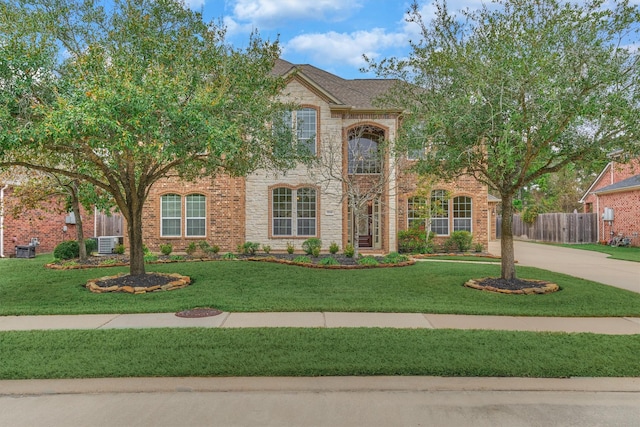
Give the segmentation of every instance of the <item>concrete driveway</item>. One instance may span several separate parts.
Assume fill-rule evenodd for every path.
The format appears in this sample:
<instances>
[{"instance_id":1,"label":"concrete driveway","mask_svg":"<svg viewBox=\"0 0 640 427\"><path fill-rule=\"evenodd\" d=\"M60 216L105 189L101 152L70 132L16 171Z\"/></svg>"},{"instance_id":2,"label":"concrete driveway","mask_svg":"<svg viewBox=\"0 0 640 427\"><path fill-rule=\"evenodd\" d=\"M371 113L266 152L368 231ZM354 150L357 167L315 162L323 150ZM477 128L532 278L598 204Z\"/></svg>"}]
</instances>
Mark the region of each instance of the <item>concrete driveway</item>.
<instances>
[{"instance_id":1,"label":"concrete driveway","mask_svg":"<svg viewBox=\"0 0 640 427\"><path fill-rule=\"evenodd\" d=\"M574 249L523 241L514 241L515 258L519 265L536 267L585 279L640 293L640 263L610 259L607 254L591 251ZM492 254L500 255L500 241L489 243L489 250Z\"/></svg>"}]
</instances>

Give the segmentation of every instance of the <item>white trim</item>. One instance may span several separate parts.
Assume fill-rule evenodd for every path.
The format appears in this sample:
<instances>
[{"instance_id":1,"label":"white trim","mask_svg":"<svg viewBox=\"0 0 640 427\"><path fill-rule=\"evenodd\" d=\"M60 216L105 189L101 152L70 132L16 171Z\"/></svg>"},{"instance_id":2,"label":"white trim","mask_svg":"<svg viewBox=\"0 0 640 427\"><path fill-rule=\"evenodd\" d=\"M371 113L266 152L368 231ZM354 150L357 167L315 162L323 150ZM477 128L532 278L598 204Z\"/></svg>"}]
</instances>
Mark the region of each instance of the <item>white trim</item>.
<instances>
[{"instance_id":1,"label":"white trim","mask_svg":"<svg viewBox=\"0 0 640 427\"><path fill-rule=\"evenodd\" d=\"M589 196L593 188L600 180L606 172L607 168L611 168L611 171L613 171L613 162L609 162L603 169L587 190L579 201L579 203L585 203L585 199ZM610 181L612 181L614 177L611 177Z\"/></svg>"}]
</instances>

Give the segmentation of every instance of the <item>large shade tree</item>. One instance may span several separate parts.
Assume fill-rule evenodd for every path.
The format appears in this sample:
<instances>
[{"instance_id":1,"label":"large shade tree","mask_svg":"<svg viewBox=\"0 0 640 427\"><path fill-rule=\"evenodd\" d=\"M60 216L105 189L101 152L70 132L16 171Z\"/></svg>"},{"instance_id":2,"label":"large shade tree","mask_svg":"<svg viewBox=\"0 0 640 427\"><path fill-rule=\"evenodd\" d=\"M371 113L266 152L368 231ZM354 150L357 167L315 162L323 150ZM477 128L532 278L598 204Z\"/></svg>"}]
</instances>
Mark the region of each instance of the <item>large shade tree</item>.
<instances>
[{"instance_id":1,"label":"large shade tree","mask_svg":"<svg viewBox=\"0 0 640 427\"><path fill-rule=\"evenodd\" d=\"M400 144L409 149L428 147L426 156L417 163L417 172L449 179L462 174L471 174L497 192L502 200L502 279L516 279L512 231L513 199L517 191L546 174L558 171L569 165L580 167L601 159L613 150L626 150L628 154L639 151L640 96L638 39L639 9L623 1L588 0L579 4L555 0L498 0L479 9L451 13L444 2L437 2L435 17L431 22L425 22L416 3L410 9L408 19L418 24L421 30L421 39L411 44L412 51L407 58L369 61L371 68L381 76L398 78L399 83L384 100L386 104L406 110Z\"/></svg>"},{"instance_id":2,"label":"large shade tree","mask_svg":"<svg viewBox=\"0 0 640 427\"><path fill-rule=\"evenodd\" d=\"M142 210L151 186L172 171L187 179L224 173L242 175L258 168L281 167L292 160L292 156L273 156L275 134L269 124L272 117L281 117L288 106L275 101L285 82L270 72L279 54L279 44L264 41L254 34L243 49L232 48L225 41L223 28L203 21L201 15L188 9L182 2L171 0L119 0L102 2L89 0L10 0L2 3L0 26L2 58L0 84L0 166L11 164L62 175L88 183L107 192L127 221L130 253L130 274L145 274L142 235Z\"/></svg>"}]
</instances>

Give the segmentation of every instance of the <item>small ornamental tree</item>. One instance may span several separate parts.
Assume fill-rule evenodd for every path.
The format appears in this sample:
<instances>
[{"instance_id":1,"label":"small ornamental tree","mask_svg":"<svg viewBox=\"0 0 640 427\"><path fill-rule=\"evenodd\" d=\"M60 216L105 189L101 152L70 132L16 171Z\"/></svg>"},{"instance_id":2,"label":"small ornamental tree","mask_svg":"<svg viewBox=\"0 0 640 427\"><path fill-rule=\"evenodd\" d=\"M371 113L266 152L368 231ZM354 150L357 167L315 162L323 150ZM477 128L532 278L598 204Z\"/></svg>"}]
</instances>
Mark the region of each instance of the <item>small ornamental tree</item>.
<instances>
[{"instance_id":1,"label":"small ornamental tree","mask_svg":"<svg viewBox=\"0 0 640 427\"><path fill-rule=\"evenodd\" d=\"M258 168L281 168L295 161L295 155L274 156L277 137L269 123L292 107L276 101L285 81L271 72L280 52L278 43L267 43L254 34L244 49L234 49L226 42L224 29L203 22L201 14L186 9L183 2L172 0L123 0L105 1L57 0L6 0L0 6L0 127L0 166L18 165L87 182L109 194L127 222L130 247L130 275L145 274L142 234L142 211L151 186L172 171L187 179L224 173L239 177Z\"/></svg>"},{"instance_id":2,"label":"small ornamental tree","mask_svg":"<svg viewBox=\"0 0 640 427\"><path fill-rule=\"evenodd\" d=\"M512 230L513 200L518 191L543 176L573 165L579 168L600 160L613 150L622 150L631 155L640 151L640 56L638 51L640 20L639 8L624 0L609 2L590 0L577 4L556 0L498 0L477 10L466 10L457 15L450 13L443 1L435 2L436 14L432 22L424 22L416 2L410 8L408 20L419 25L422 37L411 44L412 51L406 59L385 59L377 63L369 59L370 68L382 76L398 79L398 84L382 101L386 106L406 110L399 144L409 150L427 146L426 156L418 161L415 170L419 173L450 180L462 174L470 174L497 192L502 200L502 279L516 279Z\"/></svg>"}]
</instances>

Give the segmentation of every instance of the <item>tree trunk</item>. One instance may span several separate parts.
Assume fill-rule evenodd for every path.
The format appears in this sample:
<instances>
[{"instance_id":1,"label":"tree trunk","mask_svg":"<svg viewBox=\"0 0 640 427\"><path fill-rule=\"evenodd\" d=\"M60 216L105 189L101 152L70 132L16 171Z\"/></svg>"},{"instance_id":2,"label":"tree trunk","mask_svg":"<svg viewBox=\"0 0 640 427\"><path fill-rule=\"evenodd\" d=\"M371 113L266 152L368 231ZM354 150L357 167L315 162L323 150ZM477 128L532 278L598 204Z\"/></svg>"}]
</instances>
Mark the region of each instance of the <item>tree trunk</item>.
<instances>
[{"instance_id":1,"label":"tree trunk","mask_svg":"<svg viewBox=\"0 0 640 427\"><path fill-rule=\"evenodd\" d=\"M130 206L129 211L129 217L127 223L129 242L129 249L130 275L143 275L146 273L145 269L143 245L142 230L142 209L138 207L138 203L130 203L134 206Z\"/></svg>"},{"instance_id":2,"label":"tree trunk","mask_svg":"<svg viewBox=\"0 0 640 427\"><path fill-rule=\"evenodd\" d=\"M71 192L71 205L74 215L76 223L76 234L77 240L79 247L79 260L86 260L88 256L86 249L86 245L84 239L84 235L83 224L81 215L80 210L80 205L78 197L78 190L76 182L72 182L69 187Z\"/></svg>"},{"instance_id":3,"label":"tree trunk","mask_svg":"<svg viewBox=\"0 0 640 427\"><path fill-rule=\"evenodd\" d=\"M513 220L513 194L501 194L502 202L502 213L501 236L501 279L511 280L516 278L515 263L513 240L513 230L512 226Z\"/></svg>"}]
</instances>

